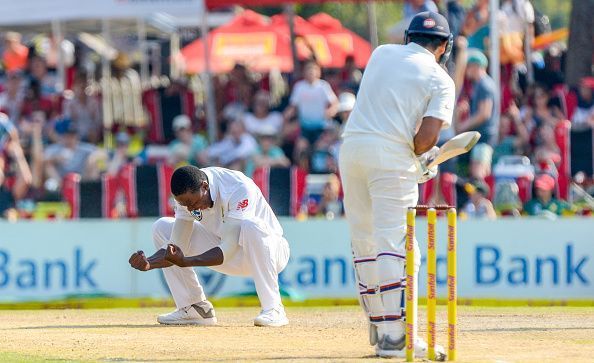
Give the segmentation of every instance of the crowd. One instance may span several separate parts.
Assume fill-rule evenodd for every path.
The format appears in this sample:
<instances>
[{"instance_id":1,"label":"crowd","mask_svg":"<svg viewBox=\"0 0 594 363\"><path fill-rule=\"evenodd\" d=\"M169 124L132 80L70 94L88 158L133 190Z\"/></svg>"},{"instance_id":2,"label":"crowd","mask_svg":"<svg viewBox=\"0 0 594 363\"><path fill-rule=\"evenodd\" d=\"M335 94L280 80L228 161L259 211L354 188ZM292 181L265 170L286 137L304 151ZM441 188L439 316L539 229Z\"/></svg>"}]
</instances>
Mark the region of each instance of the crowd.
<instances>
[{"instance_id":1,"label":"crowd","mask_svg":"<svg viewBox=\"0 0 594 363\"><path fill-rule=\"evenodd\" d=\"M250 177L258 168L295 166L311 174L329 175L314 204L304 201L311 216L341 213L337 160L341 130L355 104L357 89L363 70L355 67L353 58L348 56L343 69L321 69L314 59L303 60L294 74L258 74L238 63L229 74L215 76L218 139L210 144L206 137L206 124L199 97L202 88L187 80L153 77L150 84L139 84L135 67L122 56L113 61L110 93L107 98L105 84L83 58L80 45L45 37L24 41L18 33L4 33L3 70L0 83L0 213L7 217L22 216L36 201L61 200L62 179L69 173L78 173L83 180L95 180L106 174L116 174L124 165L163 162L176 166L188 163L199 166L216 165L244 171ZM457 86L458 98L453 129L443 131L442 142L457 133L470 130L480 131L483 136L471 153L441 167L441 175L450 175L455 200L451 201L439 186L446 179L437 177L431 193L422 193L427 203L454 202L466 216L493 218L502 214L556 215L575 214L593 208L587 204L592 172L578 173L572 183L585 192L585 207L561 198L559 191L559 169L563 155L554 135L560 124L569 119L573 130L588 130L594 126L594 77L585 77L578 88L569 88L564 82L563 67L565 48L556 43L526 58L523 42L548 31L546 17L533 8L528 0L503 0L499 12L501 39L501 84L497 86L488 73L488 0L478 0L468 10L457 1L408 0L405 4L404 23L419 11L440 9L447 17L455 37L453 54L448 69ZM68 60L65 82L57 78L57 52ZM529 180L529 194L522 193L522 180ZM501 109L495 110L496 95L501 98ZM592 159L592 147L582 157ZM398 40L398 27L390 32Z\"/></svg>"}]
</instances>

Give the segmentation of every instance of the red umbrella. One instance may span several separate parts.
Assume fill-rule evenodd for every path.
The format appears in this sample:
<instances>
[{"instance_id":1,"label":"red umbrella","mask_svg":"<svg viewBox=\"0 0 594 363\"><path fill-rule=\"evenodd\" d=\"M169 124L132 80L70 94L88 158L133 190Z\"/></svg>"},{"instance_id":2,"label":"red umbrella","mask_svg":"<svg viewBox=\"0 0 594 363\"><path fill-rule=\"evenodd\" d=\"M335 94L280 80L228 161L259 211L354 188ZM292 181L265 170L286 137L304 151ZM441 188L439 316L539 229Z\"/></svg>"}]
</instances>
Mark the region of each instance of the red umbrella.
<instances>
[{"instance_id":1,"label":"red umbrella","mask_svg":"<svg viewBox=\"0 0 594 363\"><path fill-rule=\"evenodd\" d=\"M230 71L236 63L245 64L250 70L266 72L276 68L286 73L293 69L289 35L270 24L270 19L247 9L228 23L212 31L208 36L211 72L222 73ZM187 73L197 73L205 70L205 64L204 45L201 38L184 47L181 51Z\"/></svg>"},{"instance_id":2,"label":"red umbrella","mask_svg":"<svg viewBox=\"0 0 594 363\"><path fill-rule=\"evenodd\" d=\"M342 48L345 53L354 57L357 67L364 68L368 61L372 51L371 44L363 38L343 26L338 19L336 19L325 13L319 13L312 16L308 19L309 23L313 25L322 31L330 43L337 45Z\"/></svg>"}]
</instances>

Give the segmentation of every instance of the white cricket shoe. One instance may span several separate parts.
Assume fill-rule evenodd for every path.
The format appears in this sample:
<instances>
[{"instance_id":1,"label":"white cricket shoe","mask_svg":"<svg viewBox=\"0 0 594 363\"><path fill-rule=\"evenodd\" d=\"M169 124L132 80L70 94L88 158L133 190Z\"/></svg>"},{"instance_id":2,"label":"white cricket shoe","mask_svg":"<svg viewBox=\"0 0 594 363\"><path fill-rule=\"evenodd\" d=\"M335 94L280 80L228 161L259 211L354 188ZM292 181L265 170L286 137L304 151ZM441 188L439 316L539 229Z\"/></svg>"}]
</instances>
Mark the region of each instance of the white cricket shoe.
<instances>
[{"instance_id":1,"label":"white cricket shoe","mask_svg":"<svg viewBox=\"0 0 594 363\"><path fill-rule=\"evenodd\" d=\"M217 324L217 320L213 306L209 301L205 300L205 301L190 305L167 314L159 315L157 321L162 324L171 325L196 325L211 326Z\"/></svg>"},{"instance_id":2,"label":"white cricket shoe","mask_svg":"<svg viewBox=\"0 0 594 363\"><path fill-rule=\"evenodd\" d=\"M267 310L263 310L254 320L254 325L264 327L278 327L286 325L290 322L289 321L284 310L282 304L281 306Z\"/></svg>"},{"instance_id":3,"label":"white cricket shoe","mask_svg":"<svg viewBox=\"0 0 594 363\"><path fill-rule=\"evenodd\" d=\"M391 339L389 336L385 335L379 338L378 343L375 348L377 356L385 358L406 358L405 336L398 339ZM417 338L415 341L415 358L427 359L428 345L422 338ZM435 361L445 361L446 357L445 349L440 345L436 345L435 350ZM394 349L399 346L403 347L400 349Z\"/></svg>"}]
</instances>

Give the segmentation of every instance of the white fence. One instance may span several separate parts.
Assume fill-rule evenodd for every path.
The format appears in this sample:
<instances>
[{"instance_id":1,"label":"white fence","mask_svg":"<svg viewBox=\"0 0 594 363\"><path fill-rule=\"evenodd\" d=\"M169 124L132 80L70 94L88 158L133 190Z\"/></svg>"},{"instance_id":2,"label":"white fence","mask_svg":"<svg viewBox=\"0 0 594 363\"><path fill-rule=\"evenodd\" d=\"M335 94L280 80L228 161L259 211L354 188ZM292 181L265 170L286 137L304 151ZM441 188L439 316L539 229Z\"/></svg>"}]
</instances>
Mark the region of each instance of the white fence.
<instances>
[{"instance_id":1,"label":"white fence","mask_svg":"<svg viewBox=\"0 0 594 363\"><path fill-rule=\"evenodd\" d=\"M142 273L131 269L127 262L130 254L139 248L152 253L151 220L107 221L93 221L24 222L15 224L0 222L0 301L43 300L81 294L106 294L125 297L141 296L162 297L168 296L168 290L159 270ZM493 221L458 221L458 290L460 298L534 299L560 300L575 299L594 300L594 219L575 218L552 221L533 219L516 219ZM297 296L323 298L356 297L350 254L348 228L344 220L299 222L285 218L282 222L292 251L290 263L281 276L281 283L284 289L295 292ZM225 296L253 291L253 284L249 278L229 278L201 267L198 273L210 296ZM441 220L438 229L438 292L443 296L445 292L445 226ZM425 221L420 219L417 223L418 236L424 249ZM425 270L421 268L420 294L424 294Z\"/></svg>"}]
</instances>

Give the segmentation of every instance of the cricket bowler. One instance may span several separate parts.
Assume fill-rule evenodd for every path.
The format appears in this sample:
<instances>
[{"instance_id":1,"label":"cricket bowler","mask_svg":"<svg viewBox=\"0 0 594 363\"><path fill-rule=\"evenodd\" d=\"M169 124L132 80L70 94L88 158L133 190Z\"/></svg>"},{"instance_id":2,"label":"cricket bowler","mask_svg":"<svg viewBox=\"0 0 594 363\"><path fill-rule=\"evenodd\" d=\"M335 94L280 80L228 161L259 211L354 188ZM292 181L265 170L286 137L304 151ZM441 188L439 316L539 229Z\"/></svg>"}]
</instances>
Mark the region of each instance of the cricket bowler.
<instances>
[{"instance_id":1,"label":"cricket bowler","mask_svg":"<svg viewBox=\"0 0 594 363\"><path fill-rule=\"evenodd\" d=\"M168 314L161 315L156 319L160 324L181 325L215 325L217 320L213 306L208 300L192 266L205 266L227 275L252 276L263 311L253 320L256 326L282 326L288 323L279 292L278 274L286 267L290 254L288 242L283 236L283 230L276 216L258 188L251 179L240 172L217 167L199 168L192 166L184 166L175 170L171 179L171 190L176 202L175 218L167 217L160 218L153 226L153 239L157 252L147 258L143 251L137 251L130 257L129 262L133 268L142 271L162 268L168 285L178 309Z\"/></svg>"},{"instance_id":2,"label":"cricket bowler","mask_svg":"<svg viewBox=\"0 0 594 363\"><path fill-rule=\"evenodd\" d=\"M418 185L437 175L437 166L430 169L426 166L438 151L436 145L441 129L451 126L455 97L455 84L443 68L451 50L452 38L447 21L442 15L431 12L421 12L413 18L406 33L404 45L382 45L373 52L363 76L355 107L348 120L343 135L344 141L339 154L340 173L344 189L344 206L351 233L352 248L361 304L369 320L370 342L379 357L405 357L405 325L404 308L406 211L417 204L418 197ZM415 342L415 357L426 358L427 344L418 337ZM435 352L439 361L445 359L444 348L438 345ZM417 275L420 264L419 248L415 242L416 267Z\"/></svg>"}]
</instances>

